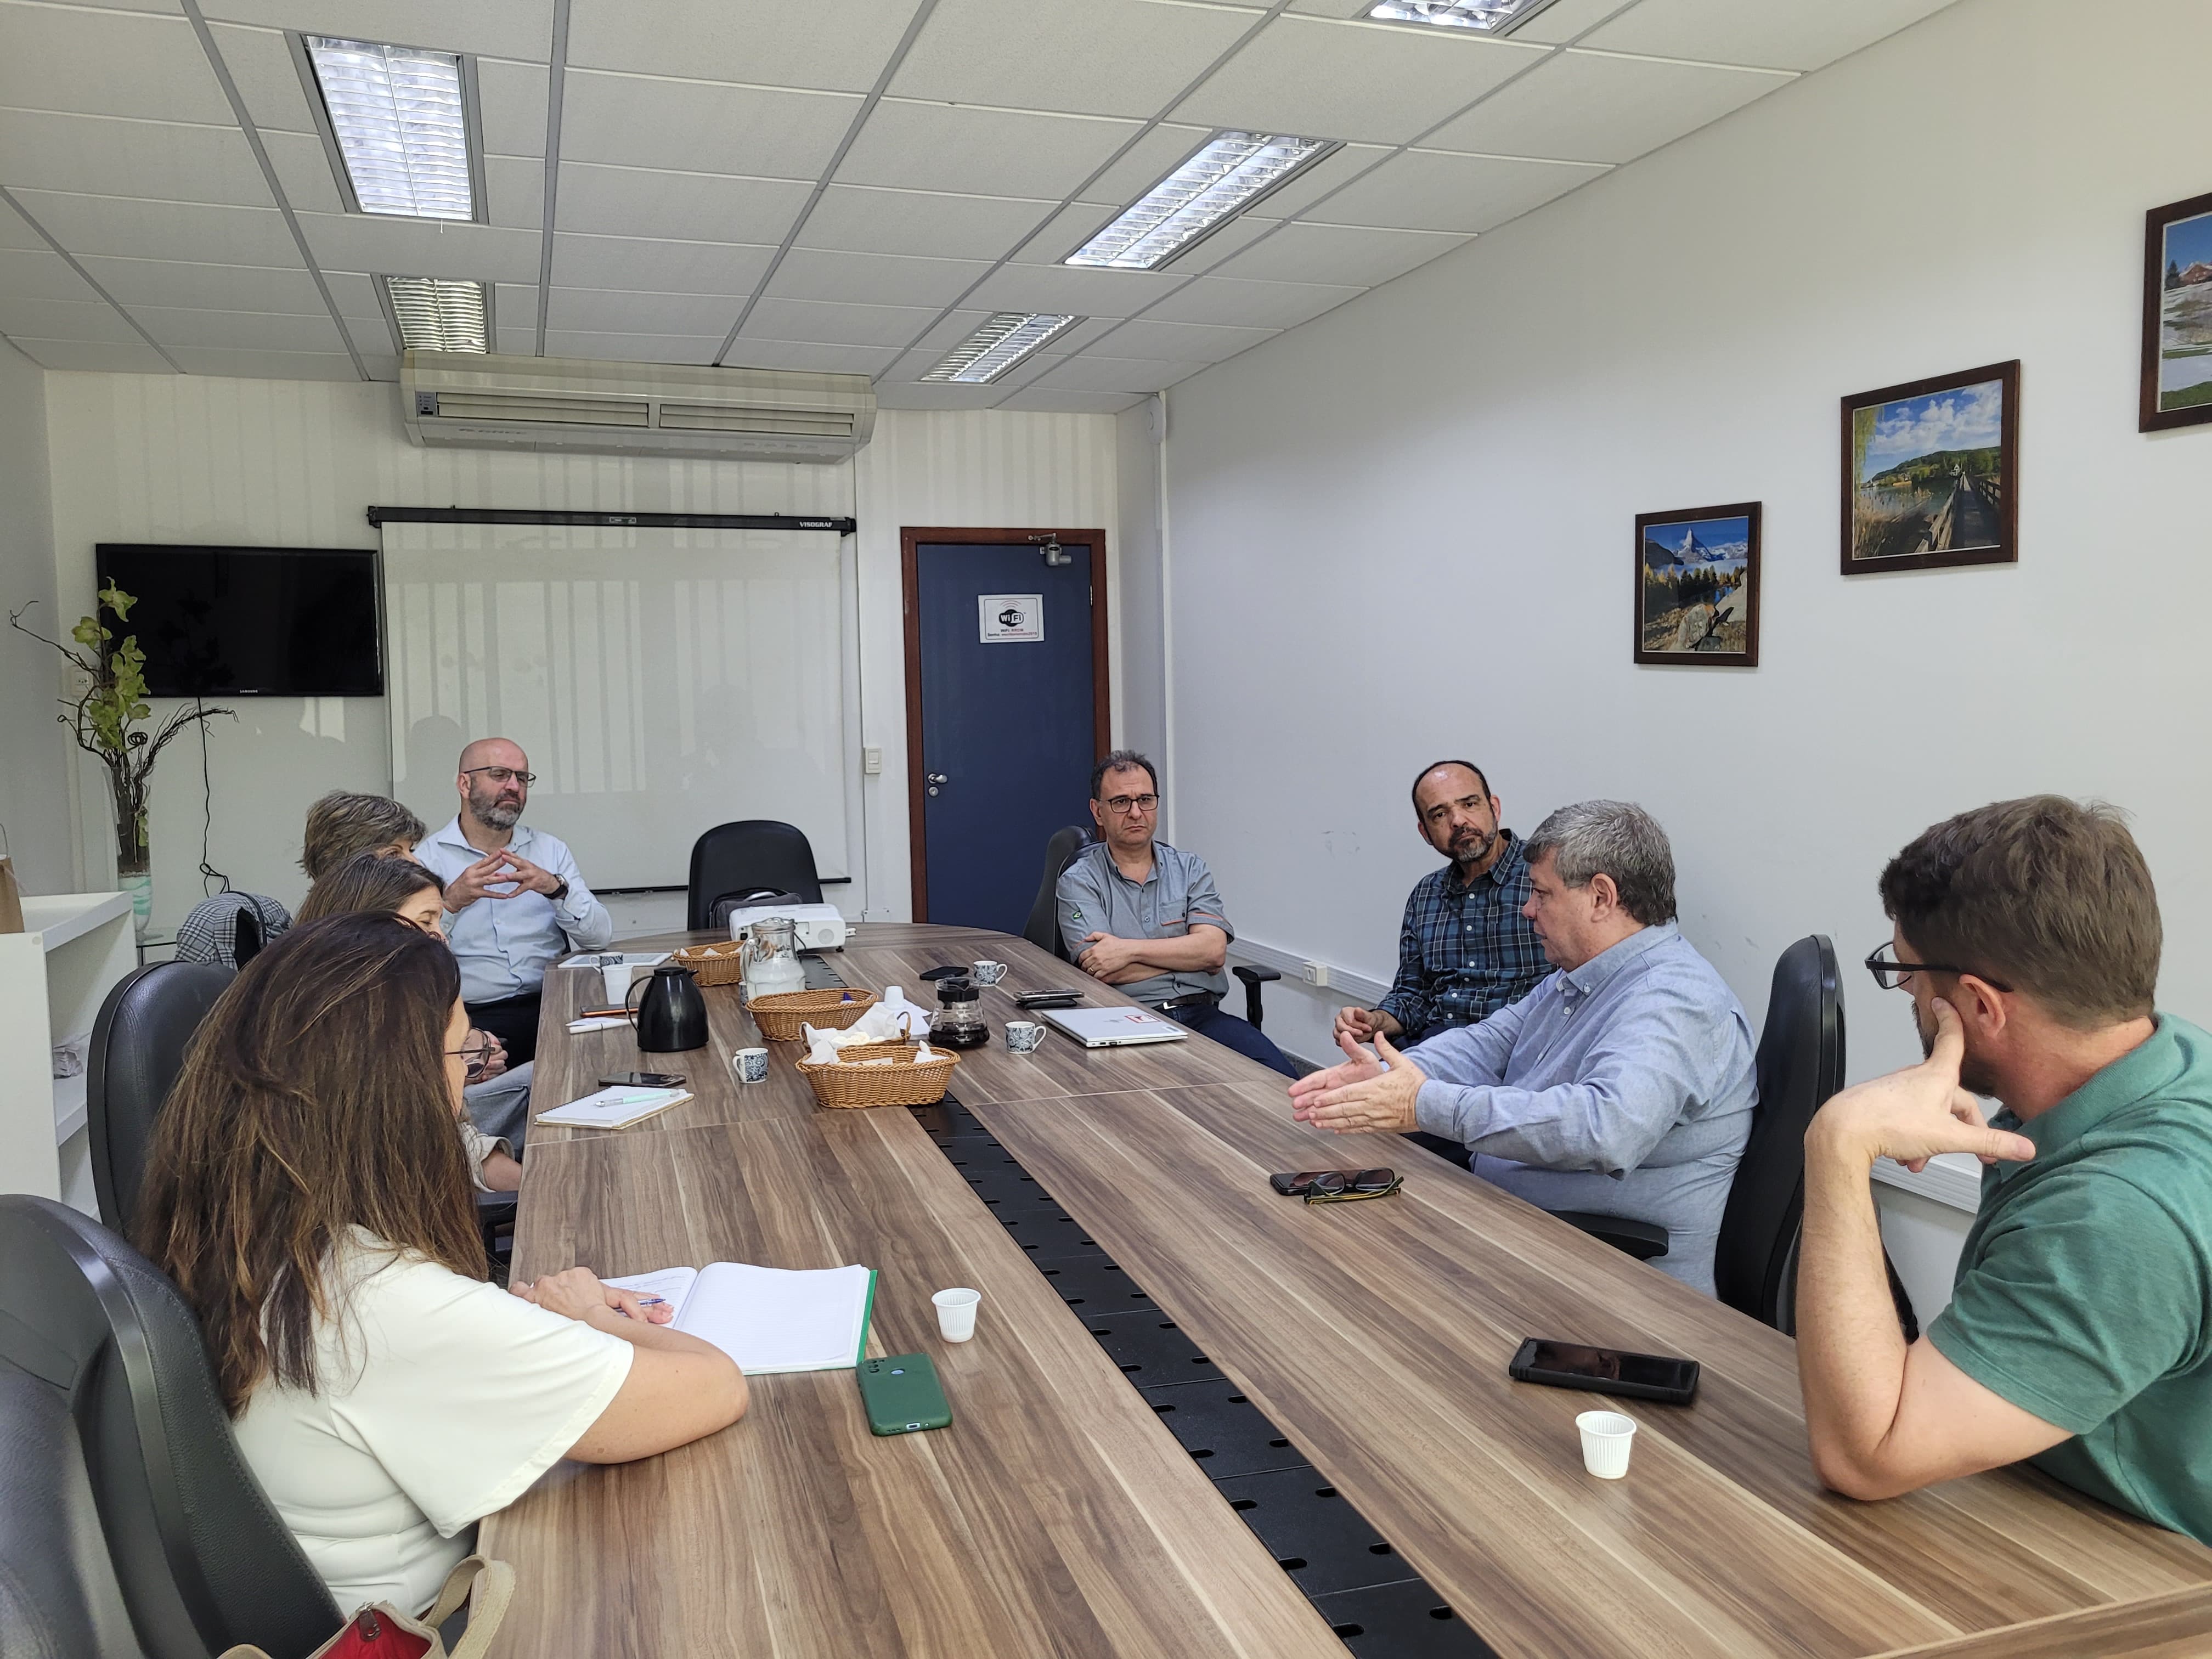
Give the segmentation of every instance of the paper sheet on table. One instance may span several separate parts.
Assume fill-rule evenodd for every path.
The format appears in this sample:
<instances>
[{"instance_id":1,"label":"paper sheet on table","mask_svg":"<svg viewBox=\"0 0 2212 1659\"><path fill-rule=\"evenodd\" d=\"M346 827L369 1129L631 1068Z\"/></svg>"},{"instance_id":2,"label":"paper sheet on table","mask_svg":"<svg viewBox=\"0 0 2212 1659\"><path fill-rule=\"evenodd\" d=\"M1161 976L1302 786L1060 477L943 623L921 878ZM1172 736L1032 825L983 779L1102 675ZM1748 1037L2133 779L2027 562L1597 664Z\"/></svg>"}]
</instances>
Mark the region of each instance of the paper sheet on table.
<instances>
[{"instance_id":1,"label":"paper sheet on table","mask_svg":"<svg viewBox=\"0 0 2212 1659\"><path fill-rule=\"evenodd\" d=\"M680 1267L604 1281L608 1285L662 1297L678 1305L673 1326L720 1347L750 1375L855 1367L866 1340L875 1283L875 1271L858 1265L830 1269L785 1270L720 1261L700 1270Z\"/></svg>"}]
</instances>

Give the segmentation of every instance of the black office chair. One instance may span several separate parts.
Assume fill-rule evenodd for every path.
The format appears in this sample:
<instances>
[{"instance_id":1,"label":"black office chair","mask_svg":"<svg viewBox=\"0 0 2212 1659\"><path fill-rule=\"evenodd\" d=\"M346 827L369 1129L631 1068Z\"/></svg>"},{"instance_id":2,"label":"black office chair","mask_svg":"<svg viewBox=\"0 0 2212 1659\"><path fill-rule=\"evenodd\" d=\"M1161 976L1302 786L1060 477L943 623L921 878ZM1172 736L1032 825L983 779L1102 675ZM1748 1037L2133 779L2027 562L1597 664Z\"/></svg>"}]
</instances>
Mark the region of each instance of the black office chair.
<instances>
[{"instance_id":1,"label":"black office chair","mask_svg":"<svg viewBox=\"0 0 2212 1659\"><path fill-rule=\"evenodd\" d=\"M125 1236L130 1232L154 1124L183 1066L186 1048L201 1022L236 975L231 968L215 963L173 962L144 966L127 975L111 990L95 1021L88 1060L87 1093L89 1152L99 1213L107 1225Z\"/></svg>"},{"instance_id":2,"label":"black office chair","mask_svg":"<svg viewBox=\"0 0 2212 1659\"><path fill-rule=\"evenodd\" d=\"M39 1197L0 1195L0 1359L14 1369L4 1391L12 1405L31 1409L21 1375L35 1380L74 1428L83 1476L129 1623L149 1659L204 1659L240 1643L256 1644L276 1659L301 1659L339 1628L341 1613L239 1454L195 1317L172 1285L118 1236L68 1207ZM59 1533L67 1524L78 1554L88 1542L80 1489L77 1512L30 1511ZM70 1490L76 1480L48 1462L46 1473ZM90 1609L112 1620L112 1605ZM0 1463L20 1462L15 1447Z\"/></svg>"},{"instance_id":3,"label":"black office chair","mask_svg":"<svg viewBox=\"0 0 2212 1659\"><path fill-rule=\"evenodd\" d=\"M726 927L728 909L760 900L787 898L804 903L820 903L824 901L811 845L804 832L790 823L770 820L745 820L719 825L699 836L692 851L688 890L687 928L699 930Z\"/></svg>"},{"instance_id":4,"label":"black office chair","mask_svg":"<svg viewBox=\"0 0 2212 1659\"><path fill-rule=\"evenodd\" d=\"M1048 841L1042 877L1023 933L1033 944L1065 961L1073 960L1060 932L1056 896L1057 881L1090 839L1090 832L1081 825L1070 825L1054 832Z\"/></svg>"}]
</instances>

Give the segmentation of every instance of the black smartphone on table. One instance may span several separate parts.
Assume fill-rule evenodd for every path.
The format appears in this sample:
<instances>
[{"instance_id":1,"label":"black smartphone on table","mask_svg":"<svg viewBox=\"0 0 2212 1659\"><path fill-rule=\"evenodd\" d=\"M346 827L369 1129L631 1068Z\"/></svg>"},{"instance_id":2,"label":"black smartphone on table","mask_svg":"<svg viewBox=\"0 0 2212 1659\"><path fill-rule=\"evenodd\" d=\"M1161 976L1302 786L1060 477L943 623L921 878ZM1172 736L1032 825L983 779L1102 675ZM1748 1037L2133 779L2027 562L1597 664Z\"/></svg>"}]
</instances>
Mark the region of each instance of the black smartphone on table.
<instances>
[{"instance_id":1,"label":"black smartphone on table","mask_svg":"<svg viewBox=\"0 0 2212 1659\"><path fill-rule=\"evenodd\" d=\"M627 1086L656 1088L679 1088L684 1085L687 1079L684 1075L648 1072L630 1072L604 1076L598 1079L601 1085L606 1087Z\"/></svg>"},{"instance_id":2,"label":"black smartphone on table","mask_svg":"<svg viewBox=\"0 0 2212 1659\"><path fill-rule=\"evenodd\" d=\"M1512 1380L1678 1404L1689 1404L1695 1393L1701 1371L1698 1362L1682 1358L1641 1354L1533 1337L1524 1341L1508 1367Z\"/></svg>"}]
</instances>

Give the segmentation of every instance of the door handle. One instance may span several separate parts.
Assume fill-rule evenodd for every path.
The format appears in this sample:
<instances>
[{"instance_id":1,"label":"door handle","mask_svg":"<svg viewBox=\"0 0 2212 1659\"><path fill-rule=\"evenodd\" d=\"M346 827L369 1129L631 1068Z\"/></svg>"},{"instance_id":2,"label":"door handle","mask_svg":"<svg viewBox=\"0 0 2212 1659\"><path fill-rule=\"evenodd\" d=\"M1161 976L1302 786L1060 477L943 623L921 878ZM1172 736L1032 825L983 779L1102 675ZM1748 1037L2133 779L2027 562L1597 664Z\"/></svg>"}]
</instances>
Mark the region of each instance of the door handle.
<instances>
[{"instance_id":1,"label":"door handle","mask_svg":"<svg viewBox=\"0 0 2212 1659\"><path fill-rule=\"evenodd\" d=\"M927 773L925 777L929 783L936 785L943 785L949 782L949 777L945 775L934 773Z\"/></svg>"}]
</instances>

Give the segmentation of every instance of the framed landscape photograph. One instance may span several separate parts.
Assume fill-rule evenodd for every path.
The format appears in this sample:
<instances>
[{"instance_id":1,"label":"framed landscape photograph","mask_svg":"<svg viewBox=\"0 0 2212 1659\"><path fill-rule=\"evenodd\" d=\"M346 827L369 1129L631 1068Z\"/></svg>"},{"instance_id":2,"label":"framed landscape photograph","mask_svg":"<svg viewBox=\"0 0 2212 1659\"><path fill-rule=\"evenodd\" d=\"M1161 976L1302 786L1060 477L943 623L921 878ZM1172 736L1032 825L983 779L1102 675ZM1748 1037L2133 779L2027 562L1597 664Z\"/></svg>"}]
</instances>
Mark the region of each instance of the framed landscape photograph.
<instances>
[{"instance_id":1,"label":"framed landscape photograph","mask_svg":"<svg viewBox=\"0 0 2212 1659\"><path fill-rule=\"evenodd\" d=\"M2212 193L2151 210L2147 216L2145 293L2139 429L2145 432L2212 422Z\"/></svg>"},{"instance_id":2,"label":"framed landscape photograph","mask_svg":"<svg viewBox=\"0 0 2212 1659\"><path fill-rule=\"evenodd\" d=\"M2017 467L2021 363L2014 361L1846 397L1842 401L1842 572L1845 576L1885 571L2016 562Z\"/></svg>"},{"instance_id":3,"label":"framed landscape photograph","mask_svg":"<svg viewBox=\"0 0 2212 1659\"><path fill-rule=\"evenodd\" d=\"M1761 503L1747 502L1640 515L1636 518L1636 625L1634 660L1637 664L1756 667L1758 661Z\"/></svg>"}]
</instances>

